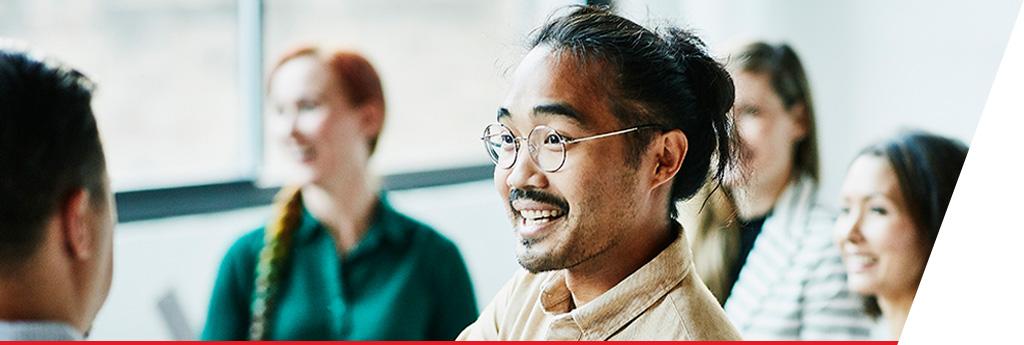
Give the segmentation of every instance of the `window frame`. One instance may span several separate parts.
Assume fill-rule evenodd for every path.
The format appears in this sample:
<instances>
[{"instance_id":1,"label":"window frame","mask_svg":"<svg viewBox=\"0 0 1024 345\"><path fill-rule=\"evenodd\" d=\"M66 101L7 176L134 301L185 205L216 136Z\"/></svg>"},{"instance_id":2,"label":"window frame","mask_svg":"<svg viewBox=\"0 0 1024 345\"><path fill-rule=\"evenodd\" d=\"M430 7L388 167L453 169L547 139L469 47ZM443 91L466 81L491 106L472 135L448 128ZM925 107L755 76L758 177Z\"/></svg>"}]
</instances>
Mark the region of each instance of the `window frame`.
<instances>
[{"instance_id":1,"label":"window frame","mask_svg":"<svg viewBox=\"0 0 1024 345\"><path fill-rule=\"evenodd\" d=\"M265 13L263 0L238 0L239 88L240 109L247 123L243 124L248 130L243 146L249 148L243 160L245 176L238 180L177 186L121 191L114 193L120 223L125 223L189 215L215 213L243 208L269 205L280 188L276 186L262 186L259 182L263 160L263 107L265 86L263 78ZM440 186L485 180L493 177L493 164L488 163L393 174L382 176L382 190L391 191Z\"/></svg>"},{"instance_id":2,"label":"window frame","mask_svg":"<svg viewBox=\"0 0 1024 345\"><path fill-rule=\"evenodd\" d=\"M242 180L219 183L121 192L115 194L119 222L124 223L180 216L221 212L244 208L263 206L270 204L280 187L260 187L255 180ZM492 179L494 166L489 163L485 164L387 175L382 177L382 189L386 191L394 191L441 186Z\"/></svg>"},{"instance_id":3,"label":"window frame","mask_svg":"<svg viewBox=\"0 0 1024 345\"><path fill-rule=\"evenodd\" d=\"M181 216L213 213L251 207L266 206L272 202L280 187L274 186L262 186L259 182L264 153L263 140L264 130L262 118L265 85L263 80L265 9L264 0L238 0L239 88L240 110L247 120L248 132L243 146L249 148L243 160L247 174L240 180L159 188L150 188L115 192L115 199L120 223L125 223ZM479 164L456 166L448 168L416 171L382 176L382 190L394 191L450 185L492 179L494 165L488 162ZM614 7L615 0L587 0L582 4Z\"/></svg>"}]
</instances>

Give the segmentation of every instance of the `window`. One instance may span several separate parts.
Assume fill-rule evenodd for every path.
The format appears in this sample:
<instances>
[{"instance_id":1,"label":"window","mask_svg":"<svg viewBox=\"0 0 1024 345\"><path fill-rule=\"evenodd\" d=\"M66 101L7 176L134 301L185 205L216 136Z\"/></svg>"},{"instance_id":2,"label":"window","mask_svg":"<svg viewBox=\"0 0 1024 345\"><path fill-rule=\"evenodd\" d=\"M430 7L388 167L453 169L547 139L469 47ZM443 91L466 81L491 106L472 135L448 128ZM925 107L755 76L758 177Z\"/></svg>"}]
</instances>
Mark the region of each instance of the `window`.
<instances>
[{"instance_id":1,"label":"window","mask_svg":"<svg viewBox=\"0 0 1024 345\"><path fill-rule=\"evenodd\" d=\"M329 48L353 49L365 55L375 66L383 81L387 106L386 122L372 164L377 173L388 174L489 163L478 139L485 125L493 121L508 79L507 75L524 52L527 33L544 20L553 9L576 2L505 0L491 1L457 0L406 1L402 0L348 1L321 0L267 0L265 4L265 71L269 71L279 55L300 44L315 44ZM283 155L274 140L266 140L266 169L272 173Z\"/></svg>"},{"instance_id":2,"label":"window","mask_svg":"<svg viewBox=\"0 0 1024 345\"><path fill-rule=\"evenodd\" d=\"M403 188L476 179L489 175L488 161L477 138L485 125L493 120L512 69L524 52L529 31L541 24L554 9L580 1L558 0L435 0L413 1L387 0L103 0L57 1L10 0L0 2L0 37L13 38L81 70L98 84L94 103L122 221L226 209L268 202L274 188L257 188L252 182L262 177L273 187L275 169L282 167L279 146L264 137L261 114L265 75L279 54L296 45L305 43L358 50L369 58L382 76L387 102L387 121L372 164L375 173L386 176L385 183Z\"/></svg>"},{"instance_id":3,"label":"window","mask_svg":"<svg viewBox=\"0 0 1024 345\"><path fill-rule=\"evenodd\" d=\"M162 0L140 1L115 0L57 1L15 0L0 2L0 36L19 40L82 71L98 84L94 99L94 108L105 144L111 177L115 190L124 191L238 179L247 174L249 148L245 147L251 126L239 111L237 10L235 0Z\"/></svg>"}]
</instances>

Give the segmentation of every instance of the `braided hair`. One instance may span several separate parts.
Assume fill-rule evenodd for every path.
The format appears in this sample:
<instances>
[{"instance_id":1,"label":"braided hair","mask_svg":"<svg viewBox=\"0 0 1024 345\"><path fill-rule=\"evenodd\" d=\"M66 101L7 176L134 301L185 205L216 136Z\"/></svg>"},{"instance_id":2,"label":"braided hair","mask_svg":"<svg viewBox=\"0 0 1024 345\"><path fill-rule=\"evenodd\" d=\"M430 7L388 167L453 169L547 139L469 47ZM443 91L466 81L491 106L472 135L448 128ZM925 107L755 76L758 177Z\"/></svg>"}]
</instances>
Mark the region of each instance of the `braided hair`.
<instances>
[{"instance_id":1,"label":"braided hair","mask_svg":"<svg viewBox=\"0 0 1024 345\"><path fill-rule=\"evenodd\" d=\"M291 243L295 232L301 224L302 214L302 201L300 188L295 187L281 189L276 198L274 208L274 217L265 229L264 244L259 253L256 269L255 288L253 294L251 309L251 321L249 331L249 340L265 340L269 324L268 317L273 310L277 290L282 272L291 247Z\"/></svg>"}]
</instances>

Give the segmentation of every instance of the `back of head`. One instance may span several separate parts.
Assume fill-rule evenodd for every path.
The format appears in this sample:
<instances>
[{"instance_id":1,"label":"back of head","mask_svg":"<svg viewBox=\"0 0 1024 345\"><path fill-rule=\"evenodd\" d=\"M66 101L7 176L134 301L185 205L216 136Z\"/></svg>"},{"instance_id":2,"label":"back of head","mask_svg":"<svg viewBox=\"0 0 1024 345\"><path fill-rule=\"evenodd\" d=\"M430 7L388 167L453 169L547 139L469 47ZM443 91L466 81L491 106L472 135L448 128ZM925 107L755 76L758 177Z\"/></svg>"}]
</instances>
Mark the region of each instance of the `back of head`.
<instances>
[{"instance_id":1,"label":"back of head","mask_svg":"<svg viewBox=\"0 0 1024 345\"><path fill-rule=\"evenodd\" d=\"M774 44L761 41L754 41L740 46L732 51L729 57L729 67L739 71L768 76L773 90L787 110L795 106L802 105L806 116L806 124L807 130L805 138L796 144L793 160L794 177L807 176L816 181L820 179L814 105L809 82L803 65L795 50L785 43Z\"/></svg>"},{"instance_id":2,"label":"back of head","mask_svg":"<svg viewBox=\"0 0 1024 345\"><path fill-rule=\"evenodd\" d=\"M81 73L52 61L34 57L24 52L0 48L0 274L15 270L34 253L43 240L43 230L47 222L72 191L81 188L87 189L96 202L105 201L105 160L91 106L93 84Z\"/></svg>"},{"instance_id":3,"label":"back of head","mask_svg":"<svg viewBox=\"0 0 1024 345\"><path fill-rule=\"evenodd\" d=\"M600 64L609 82L611 96L609 100L612 111L623 127L645 124L658 124L665 130L680 130L686 135L688 146L684 162L671 187L670 216L676 217L675 201L690 198L708 180L709 174L717 181L733 161L731 128L726 117L735 99L732 80L726 70L709 55L703 42L689 31L673 27L651 30L613 13L606 8L591 6L572 6L567 14L551 20L537 32L530 46L550 46L557 54L571 54L575 60L585 64ZM632 136L630 157L635 165L653 136L647 133Z\"/></svg>"}]
</instances>

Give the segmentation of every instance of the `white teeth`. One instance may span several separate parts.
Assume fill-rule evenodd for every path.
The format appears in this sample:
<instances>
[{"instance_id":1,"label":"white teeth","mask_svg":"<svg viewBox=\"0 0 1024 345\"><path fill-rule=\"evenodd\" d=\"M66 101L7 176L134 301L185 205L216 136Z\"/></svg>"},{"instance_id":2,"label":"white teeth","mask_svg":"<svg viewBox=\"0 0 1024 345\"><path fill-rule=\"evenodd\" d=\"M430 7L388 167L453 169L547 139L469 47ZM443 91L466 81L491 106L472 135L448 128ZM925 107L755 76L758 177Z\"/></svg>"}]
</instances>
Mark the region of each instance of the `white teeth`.
<instances>
[{"instance_id":1,"label":"white teeth","mask_svg":"<svg viewBox=\"0 0 1024 345\"><path fill-rule=\"evenodd\" d=\"M292 150L295 155L296 156L305 159L313 156L314 150L310 147L294 147Z\"/></svg>"},{"instance_id":2,"label":"white teeth","mask_svg":"<svg viewBox=\"0 0 1024 345\"><path fill-rule=\"evenodd\" d=\"M556 218L562 215L562 211L558 210L520 210L519 213L524 219L536 221L546 221L552 218Z\"/></svg>"},{"instance_id":3,"label":"white teeth","mask_svg":"<svg viewBox=\"0 0 1024 345\"><path fill-rule=\"evenodd\" d=\"M848 256L847 259L848 263L858 266L865 266L873 264L879 260L875 257L866 255L853 254Z\"/></svg>"}]
</instances>

